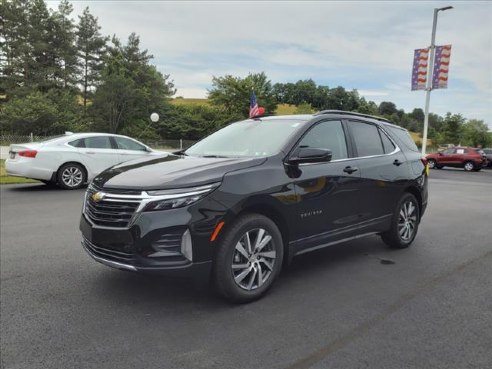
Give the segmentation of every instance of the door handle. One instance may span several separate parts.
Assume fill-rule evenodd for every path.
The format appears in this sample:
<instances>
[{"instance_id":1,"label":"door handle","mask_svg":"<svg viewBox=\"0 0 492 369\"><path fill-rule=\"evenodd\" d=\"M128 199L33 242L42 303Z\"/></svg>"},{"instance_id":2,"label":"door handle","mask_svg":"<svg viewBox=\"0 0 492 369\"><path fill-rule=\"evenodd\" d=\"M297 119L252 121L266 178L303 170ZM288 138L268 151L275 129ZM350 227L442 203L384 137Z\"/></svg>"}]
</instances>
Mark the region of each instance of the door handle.
<instances>
[{"instance_id":1,"label":"door handle","mask_svg":"<svg viewBox=\"0 0 492 369\"><path fill-rule=\"evenodd\" d=\"M357 171L358 169L359 168L348 166L344 168L343 171L349 174L353 174L352 173Z\"/></svg>"},{"instance_id":2,"label":"door handle","mask_svg":"<svg viewBox=\"0 0 492 369\"><path fill-rule=\"evenodd\" d=\"M397 159L395 159L393 163L393 165L399 166L404 163L402 162Z\"/></svg>"}]
</instances>

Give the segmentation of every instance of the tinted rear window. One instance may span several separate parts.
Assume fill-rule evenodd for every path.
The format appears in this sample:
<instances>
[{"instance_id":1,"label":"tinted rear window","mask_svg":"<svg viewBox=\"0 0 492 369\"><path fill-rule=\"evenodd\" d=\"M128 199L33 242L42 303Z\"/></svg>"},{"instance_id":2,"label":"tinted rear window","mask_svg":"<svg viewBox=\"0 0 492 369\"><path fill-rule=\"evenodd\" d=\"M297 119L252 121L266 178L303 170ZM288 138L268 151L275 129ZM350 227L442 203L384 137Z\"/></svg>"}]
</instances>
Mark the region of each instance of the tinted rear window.
<instances>
[{"instance_id":1,"label":"tinted rear window","mask_svg":"<svg viewBox=\"0 0 492 369\"><path fill-rule=\"evenodd\" d=\"M408 131L398 128L389 126L385 126L384 128L391 132L401 143L403 143L406 148L412 151L419 152L419 150L412 138L408 132Z\"/></svg>"}]
</instances>

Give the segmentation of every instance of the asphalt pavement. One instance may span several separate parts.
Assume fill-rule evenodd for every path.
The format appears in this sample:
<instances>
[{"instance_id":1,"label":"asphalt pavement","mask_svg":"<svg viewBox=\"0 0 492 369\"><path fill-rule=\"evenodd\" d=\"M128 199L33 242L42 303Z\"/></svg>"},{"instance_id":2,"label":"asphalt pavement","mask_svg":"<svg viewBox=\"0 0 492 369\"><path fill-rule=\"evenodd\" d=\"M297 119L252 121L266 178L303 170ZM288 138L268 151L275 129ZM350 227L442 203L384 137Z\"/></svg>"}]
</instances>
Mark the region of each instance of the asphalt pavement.
<instances>
[{"instance_id":1,"label":"asphalt pavement","mask_svg":"<svg viewBox=\"0 0 492 369\"><path fill-rule=\"evenodd\" d=\"M63 191L42 185L4 185L0 187L1 212L0 259L1 367L6 369L79 368L290 368L373 368L378 369L419 368L491 368L492 357L492 169L474 173L444 169L431 171L429 205L414 244L406 250L390 250L376 236L336 246L300 256L282 274L270 293L261 300L247 305L230 305L217 297L205 286L182 280L144 276L111 269L92 261L81 248L78 224L84 191ZM394 264L383 264L380 259L391 260Z\"/></svg>"}]
</instances>

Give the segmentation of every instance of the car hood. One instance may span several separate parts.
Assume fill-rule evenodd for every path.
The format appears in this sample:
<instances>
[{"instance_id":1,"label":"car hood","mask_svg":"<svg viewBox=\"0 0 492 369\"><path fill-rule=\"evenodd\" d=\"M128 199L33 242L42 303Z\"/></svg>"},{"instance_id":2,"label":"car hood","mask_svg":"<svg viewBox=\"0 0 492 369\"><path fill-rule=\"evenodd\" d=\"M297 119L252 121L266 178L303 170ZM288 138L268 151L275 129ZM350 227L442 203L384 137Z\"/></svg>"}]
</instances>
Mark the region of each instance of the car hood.
<instances>
[{"instance_id":1,"label":"car hood","mask_svg":"<svg viewBox=\"0 0 492 369\"><path fill-rule=\"evenodd\" d=\"M170 189L196 186L221 181L226 173L259 165L264 162L267 158L208 158L170 155L149 159L139 159L119 164L101 173L94 178L93 183L101 188L111 188L145 190Z\"/></svg>"}]
</instances>

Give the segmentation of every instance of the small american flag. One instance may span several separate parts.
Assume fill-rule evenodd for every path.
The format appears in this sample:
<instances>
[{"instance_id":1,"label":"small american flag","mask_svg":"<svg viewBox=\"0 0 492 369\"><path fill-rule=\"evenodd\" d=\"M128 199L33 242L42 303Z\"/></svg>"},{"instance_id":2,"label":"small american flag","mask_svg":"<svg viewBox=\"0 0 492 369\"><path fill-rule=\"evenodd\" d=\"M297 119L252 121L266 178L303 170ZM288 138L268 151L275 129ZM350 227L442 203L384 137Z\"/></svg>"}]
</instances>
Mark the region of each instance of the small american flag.
<instances>
[{"instance_id":1,"label":"small american flag","mask_svg":"<svg viewBox=\"0 0 492 369\"><path fill-rule=\"evenodd\" d=\"M253 90L250 97L250 105L249 114L249 118L252 118L258 115L259 113L259 109L255 93Z\"/></svg>"}]
</instances>

